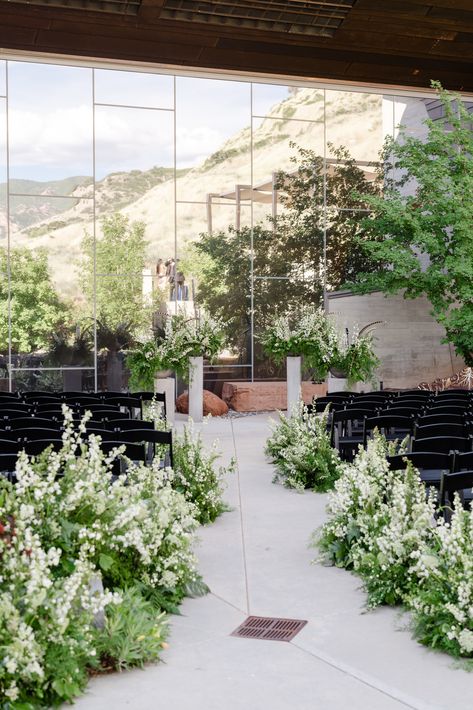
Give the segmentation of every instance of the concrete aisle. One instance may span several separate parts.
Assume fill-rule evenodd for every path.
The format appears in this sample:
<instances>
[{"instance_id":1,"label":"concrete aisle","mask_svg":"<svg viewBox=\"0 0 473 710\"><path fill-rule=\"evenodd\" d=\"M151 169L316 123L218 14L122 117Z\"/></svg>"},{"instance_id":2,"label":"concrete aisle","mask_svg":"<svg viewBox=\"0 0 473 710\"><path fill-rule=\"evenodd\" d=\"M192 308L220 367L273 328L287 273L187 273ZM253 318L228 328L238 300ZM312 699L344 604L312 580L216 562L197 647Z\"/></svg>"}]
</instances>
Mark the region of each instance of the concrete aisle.
<instances>
[{"instance_id":1,"label":"concrete aisle","mask_svg":"<svg viewBox=\"0 0 473 710\"><path fill-rule=\"evenodd\" d=\"M170 647L163 656L164 663L136 671L93 679L86 694L75 705L82 710L118 710L125 707L140 710L354 710L401 710L406 707L421 710L470 710L473 706L473 675L455 667L450 658L426 650L413 641L396 610L383 609L363 614L364 597L357 578L342 570L311 564L315 552L307 547L311 532L324 521L325 496L311 493L299 494L272 484L272 467L265 461L263 450L268 433L268 417L262 415L211 421L204 428L204 440L219 439L224 461L236 454L239 472L229 480L226 499L233 508L213 525L201 530L198 552L201 572L212 592L204 598L185 600L181 615L171 619ZM249 614L307 619L309 623L290 643L241 639L229 635Z\"/></svg>"}]
</instances>

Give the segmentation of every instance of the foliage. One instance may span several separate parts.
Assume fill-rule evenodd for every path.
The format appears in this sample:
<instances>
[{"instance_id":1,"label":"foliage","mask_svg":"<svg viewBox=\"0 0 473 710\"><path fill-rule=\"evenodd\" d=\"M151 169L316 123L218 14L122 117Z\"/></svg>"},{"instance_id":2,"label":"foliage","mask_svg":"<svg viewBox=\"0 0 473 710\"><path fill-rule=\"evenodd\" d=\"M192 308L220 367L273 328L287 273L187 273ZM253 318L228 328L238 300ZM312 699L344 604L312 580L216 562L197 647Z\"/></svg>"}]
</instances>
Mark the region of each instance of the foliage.
<instances>
[{"instance_id":1,"label":"foliage","mask_svg":"<svg viewBox=\"0 0 473 710\"><path fill-rule=\"evenodd\" d=\"M408 602L412 611L414 632L419 641L428 646L445 651L454 656L473 659L473 559L472 555L473 533L473 514L471 510L465 512L457 496L453 514L449 525L439 519L432 544L424 556L424 568L419 570L421 584L411 595Z\"/></svg>"},{"instance_id":2,"label":"foliage","mask_svg":"<svg viewBox=\"0 0 473 710\"><path fill-rule=\"evenodd\" d=\"M326 491L332 488L341 471L341 463L336 450L331 447L329 435L327 431L327 412L321 416L310 410L302 402L298 407L294 408L289 417L280 412L278 423L272 422L272 433L266 444L265 452L275 465L276 469L274 481L282 481L284 486L298 490L311 489L315 491Z\"/></svg>"},{"instance_id":3,"label":"foliage","mask_svg":"<svg viewBox=\"0 0 473 710\"><path fill-rule=\"evenodd\" d=\"M84 438L85 421L74 432L71 411L65 409L64 445L60 452L47 451L35 459L20 453L16 470L17 484L13 485L4 479L0 480L0 557L1 561L0 594L0 638L5 661L0 667L0 694L20 707L29 702L35 709L73 698L85 686L88 666L97 665L97 637L93 627L96 614L121 601L121 591L138 586L144 598L159 599L161 607L174 608L192 586L199 582L192 550L193 534L196 527L195 509L168 481L168 472L155 468L129 465L127 475L114 480L110 467L118 451L106 456L101 451L97 437ZM139 651L154 653L152 639L140 645L134 625L118 630L114 648L106 651L106 637L101 639L100 652L122 664L139 662ZM102 579L106 592L93 592L93 581ZM117 655L117 646L131 649L133 658ZM156 616L157 630L163 621ZM117 616L110 612L111 625ZM124 637L127 628L132 636Z\"/></svg>"},{"instance_id":4,"label":"foliage","mask_svg":"<svg viewBox=\"0 0 473 710\"><path fill-rule=\"evenodd\" d=\"M419 583L419 569L426 569L429 558L425 553L426 546L432 542L435 525L435 507L436 497L433 490L426 495L425 486L421 480L418 471L409 463L406 471L391 479L379 511L380 528L376 536L370 541L369 550L355 557L354 570L362 577L368 596L368 606L376 606L382 604L392 605L404 602L409 595L417 590Z\"/></svg>"},{"instance_id":5,"label":"foliage","mask_svg":"<svg viewBox=\"0 0 473 710\"><path fill-rule=\"evenodd\" d=\"M331 369L340 371L346 377L348 388L358 382L366 382L373 379L374 373L379 364L379 360L373 350L373 340L371 335L359 335L356 331L350 342L348 337L344 339L339 336L337 345L335 355L330 364Z\"/></svg>"},{"instance_id":6,"label":"foliage","mask_svg":"<svg viewBox=\"0 0 473 710\"><path fill-rule=\"evenodd\" d=\"M115 331L121 324L127 324L132 334L136 334L144 328L150 329L152 312L158 308L156 303L145 304L143 294L143 271L146 261L147 242L145 238L145 224L141 222L130 222L126 216L118 213L104 218L101 223L102 236L96 239L86 232L81 247L82 259L79 264L79 276L82 289L87 301L89 317L93 314L94 292L96 296L96 318L109 329Z\"/></svg>"},{"instance_id":7,"label":"foliage","mask_svg":"<svg viewBox=\"0 0 473 710\"><path fill-rule=\"evenodd\" d=\"M331 369L342 371L350 386L359 381L365 381L372 378L379 361L373 351L372 337L368 335L364 336L355 333L351 341L338 331L332 319L324 314L323 309L312 306L307 306L294 310L289 310L272 320L261 338L265 350L277 362L281 362L289 355L303 355L304 364L311 372L315 379L323 380Z\"/></svg>"},{"instance_id":8,"label":"foliage","mask_svg":"<svg viewBox=\"0 0 473 710\"><path fill-rule=\"evenodd\" d=\"M463 509L457 495L450 523L436 515L436 493L432 490L427 493L416 469L409 462L405 471L391 471L385 456L391 451L382 436L376 434L365 450L361 449L353 464L344 464L342 474L329 498L328 520L314 536L314 541L326 562L353 569L362 579L367 592L369 606L403 604L411 611L414 634L421 643L446 652L456 657L467 658L473 668L473 560L471 552L473 540L473 511Z\"/></svg>"},{"instance_id":9,"label":"foliage","mask_svg":"<svg viewBox=\"0 0 473 710\"><path fill-rule=\"evenodd\" d=\"M174 438L174 471L175 475L172 484L175 489L183 493L187 500L194 504L197 509L197 518L200 524L212 523L226 508L222 498L225 485L225 477L229 474L234 472L236 462L232 459L228 467L221 466L217 469L214 464L219 457L218 443L214 442L210 451L206 452L202 440L201 434L195 431L192 422L184 428L182 434Z\"/></svg>"},{"instance_id":10,"label":"foliage","mask_svg":"<svg viewBox=\"0 0 473 710\"><path fill-rule=\"evenodd\" d=\"M278 193L284 203L280 215L276 218L237 230L231 226L225 231L201 235L192 249L195 274L198 278L197 301L209 312L223 321L228 342L240 351L242 360L249 355L252 317L252 291L254 302L254 332L262 333L275 313L304 304L321 305L325 278L329 289L336 289L354 276L366 262L356 238L360 233L361 212L350 212L350 208L361 207L352 196L353 191L369 195L376 193L378 185L367 182L365 175L345 149L332 149L336 162L329 172L325 172L323 158L312 151L290 145L296 151L293 159L294 171L279 173L277 181ZM263 360L261 348L255 343L256 362ZM324 191L329 205L328 216L324 208ZM252 290L252 274L259 276Z\"/></svg>"},{"instance_id":11,"label":"foliage","mask_svg":"<svg viewBox=\"0 0 473 710\"><path fill-rule=\"evenodd\" d=\"M379 533L384 522L382 507L388 493L399 473L391 470L386 459L389 449L385 439L378 434L368 441L366 449L361 447L352 464L343 464L342 474L335 484L334 490L329 496L327 507L328 521L316 534L315 541L325 561L341 567L353 569L357 560L370 551L372 541Z\"/></svg>"},{"instance_id":12,"label":"foliage","mask_svg":"<svg viewBox=\"0 0 473 710\"><path fill-rule=\"evenodd\" d=\"M305 365L313 371L316 379L323 379L327 376L331 363L337 352L338 342L337 333L332 323L325 315L323 309L311 306L299 309L298 311L287 311L273 320L265 331L261 339L265 350L269 354L278 362L282 362L287 355L303 356Z\"/></svg>"},{"instance_id":13,"label":"foliage","mask_svg":"<svg viewBox=\"0 0 473 710\"><path fill-rule=\"evenodd\" d=\"M425 294L432 306L432 314L446 330L445 342L451 342L468 365L473 365L473 306L472 293L473 265L473 135L471 128L472 118L460 97L442 90L438 83L434 83L444 111L443 118L425 121L426 137L417 137L410 134L407 128L401 128L398 138L387 140L381 155L381 169L384 186L384 195L359 196L370 207L371 215L363 222L363 240L359 243L372 273L367 273L363 263L351 287L362 294L376 289L390 295L402 291L405 298L414 298Z\"/></svg>"},{"instance_id":14,"label":"foliage","mask_svg":"<svg viewBox=\"0 0 473 710\"><path fill-rule=\"evenodd\" d=\"M144 663L159 659L162 649L166 647L167 626L164 617L164 613L156 614L156 610L152 603L144 598L139 587L131 587L123 591L121 601L106 609L104 628L98 630L96 636L97 651L104 670L126 670L133 667L143 667Z\"/></svg>"},{"instance_id":15,"label":"foliage","mask_svg":"<svg viewBox=\"0 0 473 710\"><path fill-rule=\"evenodd\" d=\"M164 327L155 340L145 342L135 348L128 354L126 362L131 374L130 385L132 389L152 389L156 372L160 370L172 370L183 379L187 379L189 370L189 357L202 356L212 361L223 347L225 342L223 326L221 322L203 312L198 318L188 318L183 312L175 315L168 315L164 323Z\"/></svg>"},{"instance_id":16,"label":"foliage","mask_svg":"<svg viewBox=\"0 0 473 710\"><path fill-rule=\"evenodd\" d=\"M14 352L34 352L47 346L51 333L57 330L63 322L69 318L69 308L60 298L54 287L49 270L46 250L40 249L33 251L26 248L11 248L9 254L11 297L10 302L11 330L11 343ZM8 348L9 326L9 313L8 306L9 288L7 256L7 250L2 246L0 253L0 351L6 352Z\"/></svg>"}]
</instances>

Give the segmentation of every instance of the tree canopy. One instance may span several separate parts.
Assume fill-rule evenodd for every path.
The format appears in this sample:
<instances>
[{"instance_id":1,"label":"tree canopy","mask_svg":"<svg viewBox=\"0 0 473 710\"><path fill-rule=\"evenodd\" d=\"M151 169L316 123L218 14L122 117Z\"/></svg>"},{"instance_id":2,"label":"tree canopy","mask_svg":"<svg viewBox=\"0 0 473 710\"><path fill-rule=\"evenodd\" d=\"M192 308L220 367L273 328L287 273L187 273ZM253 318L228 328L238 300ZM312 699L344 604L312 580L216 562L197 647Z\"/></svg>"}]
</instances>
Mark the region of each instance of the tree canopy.
<instances>
[{"instance_id":1,"label":"tree canopy","mask_svg":"<svg viewBox=\"0 0 473 710\"><path fill-rule=\"evenodd\" d=\"M294 170L278 174L276 183L283 209L275 219L270 217L251 228L247 227L200 235L198 241L192 246L194 270L198 278L197 301L213 315L222 319L227 325L227 340L241 353L242 361L247 357L250 346L252 303L253 292L254 326L256 335L265 328L270 317L292 305L304 303L322 304L324 288L336 289L355 275L362 265L364 256L356 238L360 231L359 225L365 213L360 211L360 202L353 197L354 190L371 196L378 191L378 185L367 181L365 174L345 150L332 148L334 157L329 170L324 171L324 160L313 151L290 145L296 151L293 160ZM256 361L261 349L256 341L255 348ZM330 209L325 210L325 200ZM261 362L266 360L261 352Z\"/></svg>"},{"instance_id":2,"label":"tree canopy","mask_svg":"<svg viewBox=\"0 0 473 710\"><path fill-rule=\"evenodd\" d=\"M371 272L362 269L350 286L358 293L380 290L387 294L403 292L405 298L415 298L424 294L430 300L433 315L446 331L445 341L452 343L468 365L473 365L473 142L472 117L459 97L443 90L435 83L442 103L444 116L436 120L425 119L425 136L417 137L401 126L397 139L387 139L382 153L383 195L362 196L369 206L372 214L363 222L363 239L359 239L359 245L366 256Z\"/></svg>"},{"instance_id":3,"label":"tree canopy","mask_svg":"<svg viewBox=\"0 0 473 710\"><path fill-rule=\"evenodd\" d=\"M62 323L69 318L70 312L67 304L63 302L57 293L51 279L46 250L39 249L35 251L24 248L12 248L9 253L10 265L10 303L11 343L13 352L31 353L46 347L50 339L51 332L57 330ZM8 352L9 320L9 290L7 252L6 248L0 248L0 351L4 353Z\"/></svg>"},{"instance_id":4,"label":"tree canopy","mask_svg":"<svg viewBox=\"0 0 473 710\"><path fill-rule=\"evenodd\" d=\"M118 213L103 219L101 223L102 233L95 241L93 235L86 233L83 239L81 248L83 256L79 266L79 277L88 306L90 317L93 313L94 293L96 298L96 317L104 328L116 330L126 326L130 333L135 333L141 328L151 325L152 304L144 303L143 288L143 271L146 261L146 251L148 243L145 238L145 224L141 222L130 222L126 216Z\"/></svg>"}]
</instances>

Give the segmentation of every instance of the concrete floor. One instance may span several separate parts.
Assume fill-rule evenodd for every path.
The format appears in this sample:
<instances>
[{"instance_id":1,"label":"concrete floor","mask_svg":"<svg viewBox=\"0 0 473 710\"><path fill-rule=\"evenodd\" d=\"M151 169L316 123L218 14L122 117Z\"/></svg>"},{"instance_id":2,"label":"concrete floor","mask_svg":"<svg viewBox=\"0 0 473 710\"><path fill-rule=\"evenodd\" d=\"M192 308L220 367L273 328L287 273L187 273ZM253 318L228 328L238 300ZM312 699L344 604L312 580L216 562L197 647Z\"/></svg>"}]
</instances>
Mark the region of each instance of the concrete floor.
<instances>
[{"instance_id":1,"label":"concrete floor","mask_svg":"<svg viewBox=\"0 0 473 710\"><path fill-rule=\"evenodd\" d=\"M473 676L455 666L450 657L429 651L416 643L405 628L407 621L394 610L385 608L364 614L364 596L358 579L345 571L311 564L315 552L307 547L311 532L324 521L325 496L311 493L298 494L271 483L273 469L265 460L263 449L268 433L268 416L261 415L212 421L204 427L204 439L211 441L218 437L224 460L237 455L238 473L229 479L226 499L233 508L213 525L200 530L199 556L201 572L212 592L204 598L185 600L181 615L171 618L170 648L164 653L163 663L136 671L93 679L86 694L75 705L82 710L118 710L125 707L140 710L361 710L395 710L405 708L424 710L471 710L473 706ZM308 623L291 643L241 639L229 635L249 614L307 619Z\"/></svg>"}]
</instances>

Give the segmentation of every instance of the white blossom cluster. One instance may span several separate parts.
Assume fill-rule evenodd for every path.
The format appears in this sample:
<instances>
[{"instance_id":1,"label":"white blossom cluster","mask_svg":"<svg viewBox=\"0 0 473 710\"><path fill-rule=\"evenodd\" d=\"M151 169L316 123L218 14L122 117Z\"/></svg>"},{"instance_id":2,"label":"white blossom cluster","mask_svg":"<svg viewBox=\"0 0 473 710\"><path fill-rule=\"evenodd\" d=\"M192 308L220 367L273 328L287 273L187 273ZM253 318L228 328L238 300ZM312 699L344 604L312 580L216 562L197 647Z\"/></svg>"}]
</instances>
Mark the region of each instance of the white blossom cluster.
<instances>
[{"instance_id":1,"label":"white blossom cluster","mask_svg":"<svg viewBox=\"0 0 473 710\"><path fill-rule=\"evenodd\" d=\"M120 595L110 591L92 591L91 579L99 579L113 561L119 580L121 563L131 570L135 579L149 586L174 593L197 579L196 560L192 548L196 526L195 507L172 487L173 472L143 465L129 467L127 474L115 481L111 471L112 463L119 450L106 456L101 451L98 437L85 437L86 416L78 430L74 430L71 411L64 408L65 428L62 451L48 451L36 459L20 454L16 468L16 486L0 478L0 642L4 655L0 668L0 696L12 701L29 697L30 689L51 683L49 661L51 644L62 649L65 658L94 659L93 632L94 617L109 605L120 603ZM74 677L63 682L74 683ZM102 559L108 564L101 568Z\"/></svg>"},{"instance_id":2,"label":"white blossom cluster","mask_svg":"<svg viewBox=\"0 0 473 710\"><path fill-rule=\"evenodd\" d=\"M315 534L315 542L322 553L322 559L355 570L362 578L368 594L369 605L402 603L412 610L414 632L421 642L462 657L473 658L473 511L463 509L458 498L450 522L446 522L439 512L435 491L427 491L416 469L408 463L406 470L392 472L385 457L392 452L383 437L377 434L358 455L352 464L344 464L342 474L328 500L328 522Z\"/></svg>"},{"instance_id":3,"label":"white blossom cluster","mask_svg":"<svg viewBox=\"0 0 473 710\"><path fill-rule=\"evenodd\" d=\"M271 434L266 444L265 452L275 465L276 470L274 481L283 483L286 487L295 489L301 492L307 488L323 491L332 487L334 482L340 474L341 464L337 451L330 444L330 439L327 429L327 422L328 412L318 415L301 402L294 407L289 418L280 412L278 422L270 421Z\"/></svg>"}]
</instances>

